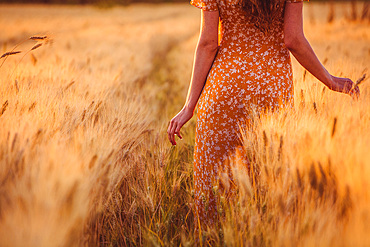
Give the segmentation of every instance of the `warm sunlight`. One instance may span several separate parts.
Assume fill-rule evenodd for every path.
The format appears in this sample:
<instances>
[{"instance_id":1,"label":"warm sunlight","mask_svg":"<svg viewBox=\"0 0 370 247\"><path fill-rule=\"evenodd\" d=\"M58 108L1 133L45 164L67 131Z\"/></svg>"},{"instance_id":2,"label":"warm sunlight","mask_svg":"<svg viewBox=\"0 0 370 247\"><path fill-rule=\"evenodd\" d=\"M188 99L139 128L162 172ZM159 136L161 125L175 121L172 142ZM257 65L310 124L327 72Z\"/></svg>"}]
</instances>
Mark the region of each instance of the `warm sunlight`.
<instances>
[{"instance_id":1,"label":"warm sunlight","mask_svg":"<svg viewBox=\"0 0 370 247\"><path fill-rule=\"evenodd\" d=\"M197 163L216 165L216 156L231 151L206 146L218 138L213 135L220 118L204 103L216 101L226 87L214 94L212 81L203 79L209 74L216 73L214 84L222 75L229 91L235 90L232 72L245 69L237 64L254 63L245 74L258 74L258 62L264 59L252 57L257 50L243 51L241 46L247 47L264 35L270 35L269 26L239 25L230 47L223 46L230 29L226 21L220 30L225 37L216 36L219 15L204 16L203 37L199 38L200 10L186 2L135 3L131 1L61 1L45 0L35 4L5 2L0 5L0 246L192 246L201 244L207 246L370 246L370 83L368 79L370 60L370 3L358 1L312 1L303 3L304 33L321 63L333 76L353 79L351 96L331 90L312 75L323 76L319 69L286 40L272 45L273 49L260 46L273 54L261 66L269 77L261 79L261 86L279 76L290 79L289 48L293 70L291 94L294 107L286 106L275 112L258 111L246 103L242 106L249 109L248 121L237 134L242 138L240 152L227 158L224 170L218 170L217 185L198 188L201 179L215 181L209 174L193 173L202 167ZM193 90L202 90L201 103L190 120L181 129L182 141L168 123L186 104L191 105L199 95L188 89L190 79ZM221 41L221 46L202 58L201 43L206 35ZM196 0L205 4L215 1L221 19L229 16L223 10L230 0ZM224 116L229 120L239 114L226 99ZM274 75L270 70L276 60L281 61ZM207 198L207 188L214 200L212 205ZM176 138L177 146L172 146L168 138ZM212 214L220 218L210 225ZM356 85L360 91L359 99L355 99ZM224 133L229 134L226 123L222 123ZM265 30L255 35L250 30ZM213 63L217 72L209 72ZM252 93L242 98L258 97ZM223 60L223 54L232 54Z\"/></svg>"}]
</instances>

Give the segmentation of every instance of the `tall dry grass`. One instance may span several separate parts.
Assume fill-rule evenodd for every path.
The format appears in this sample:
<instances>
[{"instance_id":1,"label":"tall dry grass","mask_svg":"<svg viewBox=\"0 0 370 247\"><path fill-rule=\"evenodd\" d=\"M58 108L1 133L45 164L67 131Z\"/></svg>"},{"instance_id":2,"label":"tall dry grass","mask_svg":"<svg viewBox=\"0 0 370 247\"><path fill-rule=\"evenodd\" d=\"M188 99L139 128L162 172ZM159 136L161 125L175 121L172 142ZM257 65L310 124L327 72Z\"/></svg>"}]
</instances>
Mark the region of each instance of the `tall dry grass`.
<instances>
[{"instance_id":1,"label":"tall dry grass","mask_svg":"<svg viewBox=\"0 0 370 247\"><path fill-rule=\"evenodd\" d=\"M32 51L19 62L23 55L18 53L8 57L0 70L0 246L6 246L168 246L181 245L190 246L194 244L192 160L195 123L194 119L183 129L185 138L177 147L170 147L165 132L167 121L180 109L185 97L199 25L199 11L189 5L141 5L103 10L86 7L0 6L0 17L2 54L10 50L22 40L35 34L51 36L55 42ZM369 170L369 87L366 80L361 87L362 95L359 101L352 101L349 97L328 91L293 61L296 91L295 108L257 118L249 129L243 130L244 148L253 169L244 173L237 156L232 162L235 166L234 180L239 185L236 195L229 202L220 194L220 213L224 218L221 229L204 229L202 238L207 244L234 246L368 246L370 241L367 234L370 209L368 186ZM367 20L348 21L349 4L335 4L335 18L328 24L329 4L306 4L306 34L321 58L333 74L351 77L355 80L367 72L370 52ZM34 44L26 42L17 48L26 52Z\"/></svg>"}]
</instances>

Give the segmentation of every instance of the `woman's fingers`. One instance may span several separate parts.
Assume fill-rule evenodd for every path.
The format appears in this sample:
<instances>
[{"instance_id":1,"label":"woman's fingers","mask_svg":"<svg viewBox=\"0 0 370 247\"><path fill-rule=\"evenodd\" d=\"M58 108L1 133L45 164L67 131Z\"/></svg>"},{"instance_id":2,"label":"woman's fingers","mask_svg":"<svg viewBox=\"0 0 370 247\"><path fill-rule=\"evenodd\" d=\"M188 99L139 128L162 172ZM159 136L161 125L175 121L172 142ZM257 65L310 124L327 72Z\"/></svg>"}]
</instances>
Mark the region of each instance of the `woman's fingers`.
<instances>
[{"instance_id":1,"label":"woman's fingers","mask_svg":"<svg viewBox=\"0 0 370 247\"><path fill-rule=\"evenodd\" d=\"M356 87L355 84L351 79L347 78L335 78L335 81L337 85L337 87L336 91L348 94L354 99L358 99L360 95L360 91L357 85Z\"/></svg>"},{"instance_id":2,"label":"woman's fingers","mask_svg":"<svg viewBox=\"0 0 370 247\"><path fill-rule=\"evenodd\" d=\"M347 93L355 99L358 99L360 95L360 91L358 86L356 86L356 84L351 80L347 78L346 80L345 89L346 93Z\"/></svg>"},{"instance_id":3,"label":"woman's fingers","mask_svg":"<svg viewBox=\"0 0 370 247\"><path fill-rule=\"evenodd\" d=\"M348 91L346 92L350 92L353 88L354 90L354 85L356 84L352 81L353 80L347 79L346 88Z\"/></svg>"},{"instance_id":4,"label":"woman's fingers","mask_svg":"<svg viewBox=\"0 0 370 247\"><path fill-rule=\"evenodd\" d=\"M176 135L181 139L183 138L180 132L180 131L182 127L186 122L190 120L193 114L192 112L188 112L184 110L182 110L170 121L168 129L167 128L168 137L172 145L176 145L176 140L175 135Z\"/></svg>"},{"instance_id":5,"label":"woman's fingers","mask_svg":"<svg viewBox=\"0 0 370 247\"><path fill-rule=\"evenodd\" d=\"M353 82L350 79L346 78L343 78L339 79L337 83L339 91L338 89L338 91L344 93L348 93L346 94L350 93L353 86Z\"/></svg>"},{"instance_id":6,"label":"woman's fingers","mask_svg":"<svg viewBox=\"0 0 370 247\"><path fill-rule=\"evenodd\" d=\"M173 121L173 123L170 131L171 141L172 145L176 145L175 136L174 137L175 133L175 130L177 126L177 122Z\"/></svg>"},{"instance_id":7,"label":"woman's fingers","mask_svg":"<svg viewBox=\"0 0 370 247\"><path fill-rule=\"evenodd\" d=\"M354 89L356 95L359 96L360 95L360 91L358 86L357 85Z\"/></svg>"},{"instance_id":8,"label":"woman's fingers","mask_svg":"<svg viewBox=\"0 0 370 247\"><path fill-rule=\"evenodd\" d=\"M181 136L180 131L182 126L179 122L175 120L171 120L167 131L169 140L170 141L172 145L176 145L175 134L181 139L182 139L182 134Z\"/></svg>"},{"instance_id":9,"label":"woman's fingers","mask_svg":"<svg viewBox=\"0 0 370 247\"><path fill-rule=\"evenodd\" d=\"M182 139L182 137L180 133L180 130L182 126L181 124L178 124L175 130L175 134L181 139Z\"/></svg>"},{"instance_id":10,"label":"woman's fingers","mask_svg":"<svg viewBox=\"0 0 370 247\"><path fill-rule=\"evenodd\" d=\"M167 131L169 140L173 146L174 144L175 146L173 139L174 139L173 137L173 133L172 131L174 123L173 120L171 120Z\"/></svg>"},{"instance_id":11,"label":"woman's fingers","mask_svg":"<svg viewBox=\"0 0 370 247\"><path fill-rule=\"evenodd\" d=\"M168 129L168 133L169 139L172 145L176 145L175 137L176 129L178 125L177 121L173 120L171 120L170 125Z\"/></svg>"},{"instance_id":12,"label":"woman's fingers","mask_svg":"<svg viewBox=\"0 0 370 247\"><path fill-rule=\"evenodd\" d=\"M354 99L359 99L360 95L360 91L358 86L356 86L356 87L350 90L349 95Z\"/></svg>"}]
</instances>

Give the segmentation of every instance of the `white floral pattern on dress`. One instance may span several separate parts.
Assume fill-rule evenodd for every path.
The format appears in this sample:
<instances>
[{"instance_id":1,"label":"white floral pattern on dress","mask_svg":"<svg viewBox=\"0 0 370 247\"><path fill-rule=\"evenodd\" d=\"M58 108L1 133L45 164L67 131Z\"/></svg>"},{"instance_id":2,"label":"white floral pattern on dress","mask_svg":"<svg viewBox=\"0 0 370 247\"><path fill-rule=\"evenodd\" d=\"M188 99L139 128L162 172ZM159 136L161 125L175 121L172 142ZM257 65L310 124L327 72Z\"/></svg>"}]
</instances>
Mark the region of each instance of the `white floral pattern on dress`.
<instances>
[{"instance_id":1,"label":"white floral pattern on dress","mask_svg":"<svg viewBox=\"0 0 370 247\"><path fill-rule=\"evenodd\" d=\"M225 169L225 159L240 145L239 134L239 129L248 123L248 113L252 108L263 109L273 109L278 107L282 104L293 104L293 88L292 69L289 52L284 44L283 23L283 8L278 23L271 23L271 28L268 34L262 33L247 17L236 0L192 0L190 4L207 11L219 11L220 17L220 43L219 50L208 76L204 89L199 100L197 117L196 138L194 156L194 178L196 211L201 224L211 225L215 223L217 217L216 198L212 190L214 181L216 181L219 169ZM292 0L289 2L299 2L303 0Z\"/></svg>"}]
</instances>

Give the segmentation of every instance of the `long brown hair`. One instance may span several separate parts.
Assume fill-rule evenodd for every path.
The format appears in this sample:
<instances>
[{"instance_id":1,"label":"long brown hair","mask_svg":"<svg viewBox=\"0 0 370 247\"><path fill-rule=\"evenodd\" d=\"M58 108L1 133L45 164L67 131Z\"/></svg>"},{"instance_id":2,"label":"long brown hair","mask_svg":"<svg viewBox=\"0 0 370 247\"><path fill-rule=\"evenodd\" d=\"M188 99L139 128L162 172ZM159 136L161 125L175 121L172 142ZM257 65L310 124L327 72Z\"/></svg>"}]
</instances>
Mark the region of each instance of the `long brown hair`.
<instances>
[{"instance_id":1,"label":"long brown hair","mask_svg":"<svg viewBox=\"0 0 370 247\"><path fill-rule=\"evenodd\" d=\"M240 3L247 16L251 17L253 22L257 28L264 32L268 32L273 24L276 23L277 19L281 17L282 12L281 10L284 6L284 0L240 0Z\"/></svg>"}]
</instances>

